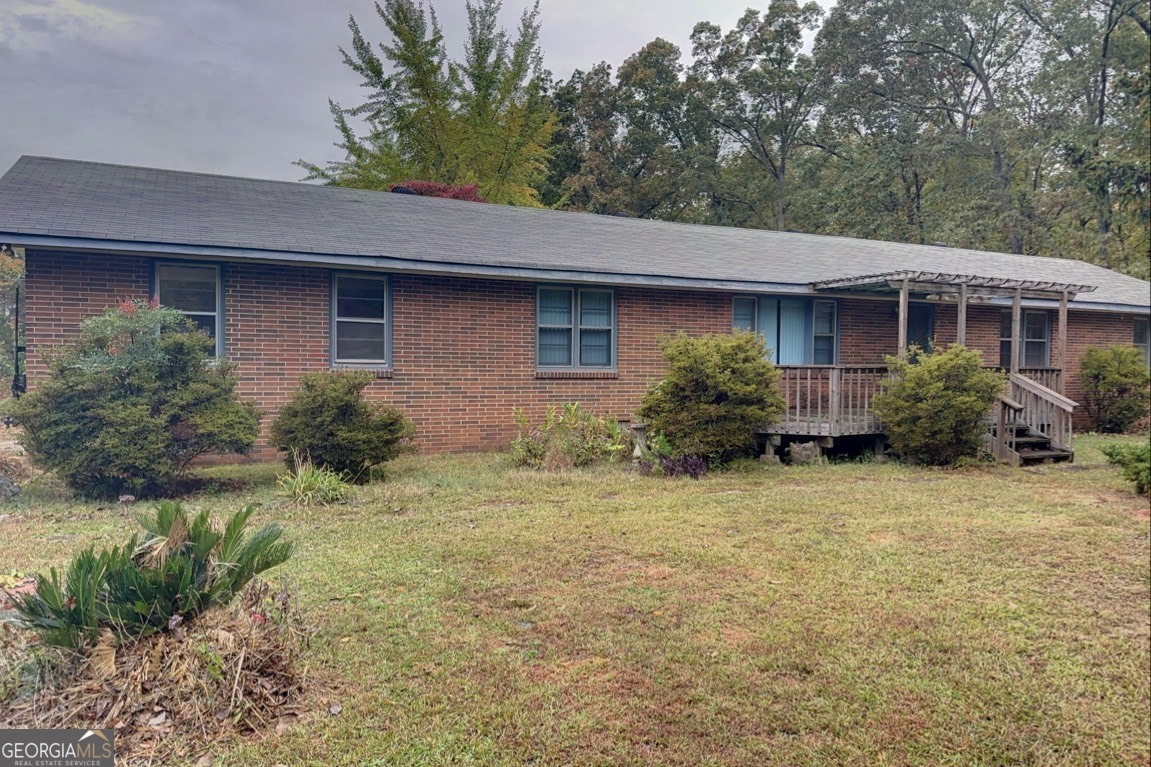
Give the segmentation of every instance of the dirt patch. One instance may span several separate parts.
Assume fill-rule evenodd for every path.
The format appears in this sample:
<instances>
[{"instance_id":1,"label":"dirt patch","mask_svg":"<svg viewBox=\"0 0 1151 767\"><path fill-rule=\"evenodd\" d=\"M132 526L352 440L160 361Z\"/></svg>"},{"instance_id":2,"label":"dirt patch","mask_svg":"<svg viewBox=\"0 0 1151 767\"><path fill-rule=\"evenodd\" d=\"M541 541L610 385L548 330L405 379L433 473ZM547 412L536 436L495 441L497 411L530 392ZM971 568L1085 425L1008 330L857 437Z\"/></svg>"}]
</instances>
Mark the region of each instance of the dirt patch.
<instances>
[{"instance_id":1,"label":"dirt patch","mask_svg":"<svg viewBox=\"0 0 1151 767\"><path fill-rule=\"evenodd\" d=\"M753 640L755 636L752 632L745 628L740 626L722 626L719 632L720 637L728 646L735 647L744 646Z\"/></svg>"},{"instance_id":2,"label":"dirt patch","mask_svg":"<svg viewBox=\"0 0 1151 767\"><path fill-rule=\"evenodd\" d=\"M17 595L33 593L36 589L36 582L35 578L29 577L13 578L14 582L13 584L0 589L0 613L12 610L14 606L14 599ZM5 576L0 573L0 584L3 584Z\"/></svg>"}]
</instances>

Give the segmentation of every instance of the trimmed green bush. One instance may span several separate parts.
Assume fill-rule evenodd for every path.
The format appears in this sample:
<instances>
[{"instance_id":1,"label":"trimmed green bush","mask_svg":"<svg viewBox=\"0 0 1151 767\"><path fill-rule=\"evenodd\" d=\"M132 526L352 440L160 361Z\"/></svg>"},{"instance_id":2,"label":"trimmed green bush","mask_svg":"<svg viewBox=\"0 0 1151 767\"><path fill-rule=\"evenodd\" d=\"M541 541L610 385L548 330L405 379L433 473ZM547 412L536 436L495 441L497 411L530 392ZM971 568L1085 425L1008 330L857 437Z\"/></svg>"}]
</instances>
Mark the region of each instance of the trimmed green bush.
<instances>
[{"instance_id":1,"label":"trimmed green bush","mask_svg":"<svg viewBox=\"0 0 1151 767\"><path fill-rule=\"evenodd\" d=\"M1134 484L1136 493L1142 495L1151 494L1151 443L1146 442L1140 445L1108 445L1103 447L1102 451L1107 458L1109 464L1118 466L1122 469L1124 478Z\"/></svg>"},{"instance_id":2,"label":"trimmed green bush","mask_svg":"<svg viewBox=\"0 0 1151 767\"><path fill-rule=\"evenodd\" d=\"M1005 379L1002 374L984 368L981 354L956 343L942 352L913 354L914 362L893 357L886 359L893 376L873 402L873 408L881 420L894 450L907 462L930 465L953 465L959 458L979 455L986 429L984 418L1004 389Z\"/></svg>"},{"instance_id":3,"label":"trimmed green bush","mask_svg":"<svg viewBox=\"0 0 1151 767\"><path fill-rule=\"evenodd\" d=\"M58 474L74 491L89 497L112 498L126 494L142 497L172 494L195 458L208 453L247 453L258 431L258 417L254 405L236 400L232 364L212 358L213 342L179 312L147 302L126 300L81 324L77 340L48 359L49 374L35 390L11 404L11 414L23 428L21 443L35 463Z\"/></svg>"},{"instance_id":4,"label":"trimmed green bush","mask_svg":"<svg viewBox=\"0 0 1151 767\"><path fill-rule=\"evenodd\" d=\"M1125 433L1147 415L1149 399L1151 395L1151 378L1141 352L1133 346L1116 345L1108 348L1088 348L1081 358L1079 378L1085 394L1084 405L1096 431L1107 433Z\"/></svg>"},{"instance_id":5,"label":"trimmed green bush","mask_svg":"<svg viewBox=\"0 0 1151 767\"><path fill-rule=\"evenodd\" d=\"M530 424L523 410L516 413L517 435L510 446L511 458L516 465L539 469L555 470L585 466L603 458L615 457L626 449L628 441L624 436L617 421L606 419L581 408L578 403L568 403L558 408L548 408L543 422L538 425Z\"/></svg>"},{"instance_id":6,"label":"trimmed green bush","mask_svg":"<svg viewBox=\"0 0 1151 767\"><path fill-rule=\"evenodd\" d=\"M249 505L234 515L220 531L214 527L206 510L190 520L178 502L161 502L154 516L141 515L138 520L145 532L141 537L133 536L125 546L95 551L92 547L73 557L63 579L54 567L47 576L37 575L35 592L13 596L18 622L37 632L47 644L76 649L95 640L109 630L120 642L175 628L213 607L227 605L256 575L289 559L294 546L280 540L282 529L271 523L249 537L244 529L255 507Z\"/></svg>"},{"instance_id":7,"label":"trimmed green bush","mask_svg":"<svg viewBox=\"0 0 1151 767\"><path fill-rule=\"evenodd\" d=\"M414 428L398 409L365 401L363 391L375 377L370 371L323 371L302 375L300 389L281 409L271 428L271 443L277 448L288 453L286 463L292 468L295 453L351 482L367 481L371 468L414 449Z\"/></svg>"},{"instance_id":8,"label":"trimmed green bush","mask_svg":"<svg viewBox=\"0 0 1151 767\"><path fill-rule=\"evenodd\" d=\"M786 406L778 387L780 373L771 362L762 338L744 330L729 334L692 337L682 334L661 340L661 350L668 363L668 371L664 379L645 394L638 415L648 422L649 430L666 438L677 456L697 456L714 465L721 465L738 458L754 454L756 446L755 430L775 421Z\"/></svg>"}]
</instances>

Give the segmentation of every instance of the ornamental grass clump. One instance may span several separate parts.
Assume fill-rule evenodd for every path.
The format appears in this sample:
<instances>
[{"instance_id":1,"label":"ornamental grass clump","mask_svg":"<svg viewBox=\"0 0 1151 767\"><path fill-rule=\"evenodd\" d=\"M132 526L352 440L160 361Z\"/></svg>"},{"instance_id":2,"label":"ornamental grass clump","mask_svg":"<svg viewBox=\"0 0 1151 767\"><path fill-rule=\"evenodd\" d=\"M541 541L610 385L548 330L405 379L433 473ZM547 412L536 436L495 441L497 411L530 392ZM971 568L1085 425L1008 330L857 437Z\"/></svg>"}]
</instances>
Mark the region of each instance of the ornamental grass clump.
<instances>
[{"instance_id":1,"label":"ornamental grass clump","mask_svg":"<svg viewBox=\"0 0 1151 767\"><path fill-rule=\"evenodd\" d=\"M979 455L987 427L984 420L996 400L1004 391L1005 379L1002 374L984 368L980 353L955 343L942 352L926 353L916 350L906 359L887 357L891 377L873 403L874 411L880 419L893 448L901 458L911 463L941 466L953 465L959 458Z\"/></svg>"},{"instance_id":2,"label":"ornamental grass clump","mask_svg":"<svg viewBox=\"0 0 1151 767\"><path fill-rule=\"evenodd\" d=\"M333 471L316 465L297 451L293 455L293 468L277 477L277 482L284 494L295 504L301 506L309 506L317 504L325 506L346 501L352 493L352 487Z\"/></svg>"},{"instance_id":3,"label":"ornamental grass clump","mask_svg":"<svg viewBox=\"0 0 1151 767\"><path fill-rule=\"evenodd\" d=\"M258 432L258 416L254 405L236 399L232 363L212 358L214 343L177 310L159 306L155 301L123 300L119 305L81 323L76 340L47 357L48 374L35 389L10 405L10 414L22 427L20 442L34 463L57 474L72 489L83 496L111 499L128 494L140 498L175 494L195 459L207 453L247 453Z\"/></svg>"},{"instance_id":4,"label":"ornamental grass clump","mask_svg":"<svg viewBox=\"0 0 1151 767\"><path fill-rule=\"evenodd\" d=\"M755 432L777 419L786 407L778 386L780 374L772 362L762 337L745 331L737 331L730 334L691 337L684 334L663 339L661 349L668 362L668 369L664 379L645 394L638 415L647 421L649 431L663 436L669 442L674 456L695 456L713 465L724 465L737 458L753 455L757 445Z\"/></svg>"}]
</instances>

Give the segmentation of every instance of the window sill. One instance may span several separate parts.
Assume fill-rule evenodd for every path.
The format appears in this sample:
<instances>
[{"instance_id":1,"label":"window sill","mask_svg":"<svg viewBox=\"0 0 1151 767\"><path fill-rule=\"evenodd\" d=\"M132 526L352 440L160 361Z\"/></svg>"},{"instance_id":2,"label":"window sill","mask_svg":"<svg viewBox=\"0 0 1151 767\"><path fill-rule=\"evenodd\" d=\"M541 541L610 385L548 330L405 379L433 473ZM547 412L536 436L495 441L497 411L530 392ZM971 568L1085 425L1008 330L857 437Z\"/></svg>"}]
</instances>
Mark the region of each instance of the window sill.
<instances>
[{"instance_id":1,"label":"window sill","mask_svg":"<svg viewBox=\"0 0 1151 767\"><path fill-rule=\"evenodd\" d=\"M617 370L563 369L550 370L544 369L537 369L535 372L535 379L579 379L586 380L590 379L607 380L618 379L618 374Z\"/></svg>"},{"instance_id":2,"label":"window sill","mask_svg":"<svg viewBox=\"0 0 1151 767\"><path fill-rule=\"evenodd\" d=\"M369 365L361 365L337 363L332 365L332 370L353 371L361 370L373 373L376 380L381 380L392 379L395 371L391 368L376 367Z\"/></svg>"}]
</instances>

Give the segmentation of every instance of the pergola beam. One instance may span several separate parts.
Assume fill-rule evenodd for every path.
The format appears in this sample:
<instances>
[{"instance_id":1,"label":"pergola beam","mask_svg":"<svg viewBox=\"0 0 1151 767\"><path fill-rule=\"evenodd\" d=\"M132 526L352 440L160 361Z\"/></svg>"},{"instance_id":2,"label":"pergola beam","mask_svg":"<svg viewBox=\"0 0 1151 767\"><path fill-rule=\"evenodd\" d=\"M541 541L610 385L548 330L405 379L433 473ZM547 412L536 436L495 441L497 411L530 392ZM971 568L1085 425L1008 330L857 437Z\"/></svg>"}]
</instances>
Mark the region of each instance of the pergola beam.
<instances>
[{"instance_id":1,"label":"pergola beam","mask_svg":"<svg viewBox=\"0 0 1151 767\"><path fill-rule=\"evenodd\" d=\"M909 290L913 294L936 296L937 300L946 301L957 300L960 288L967 287L967 294L969 298L994 298L1013 297L1016 290L1022 290L1022 298L1039 299L1051 299L1058 298L1061 293L1019 288L990 288L986 287L945 284L939 284L917 281L909 281ZM903 280L889 281L884 286L889 292L901 291ZM875 287L865 291L860 289L859 292L874 292Z\"/></svg>"},{"instance_id":2,"label":"pergola beam","mask_svg":"<svg viewBox=\"0 0 1151 767\"><path fill-rule=\"evenodd\" d=\"M966 286L969 296L982 295L996 297L1014 296L1017 291L1022 291L1022 297L1033 298L1056 298L1065 293L1071 299L1078 293L1094 291L1096 286L1060 283L1056 282L917 271L901 271L829 280L812 283L811 287L816 290L851 290L889 292L902 291L906 284L909 290L916 293L955 294Z\"/></svg>"}]
</instances>

